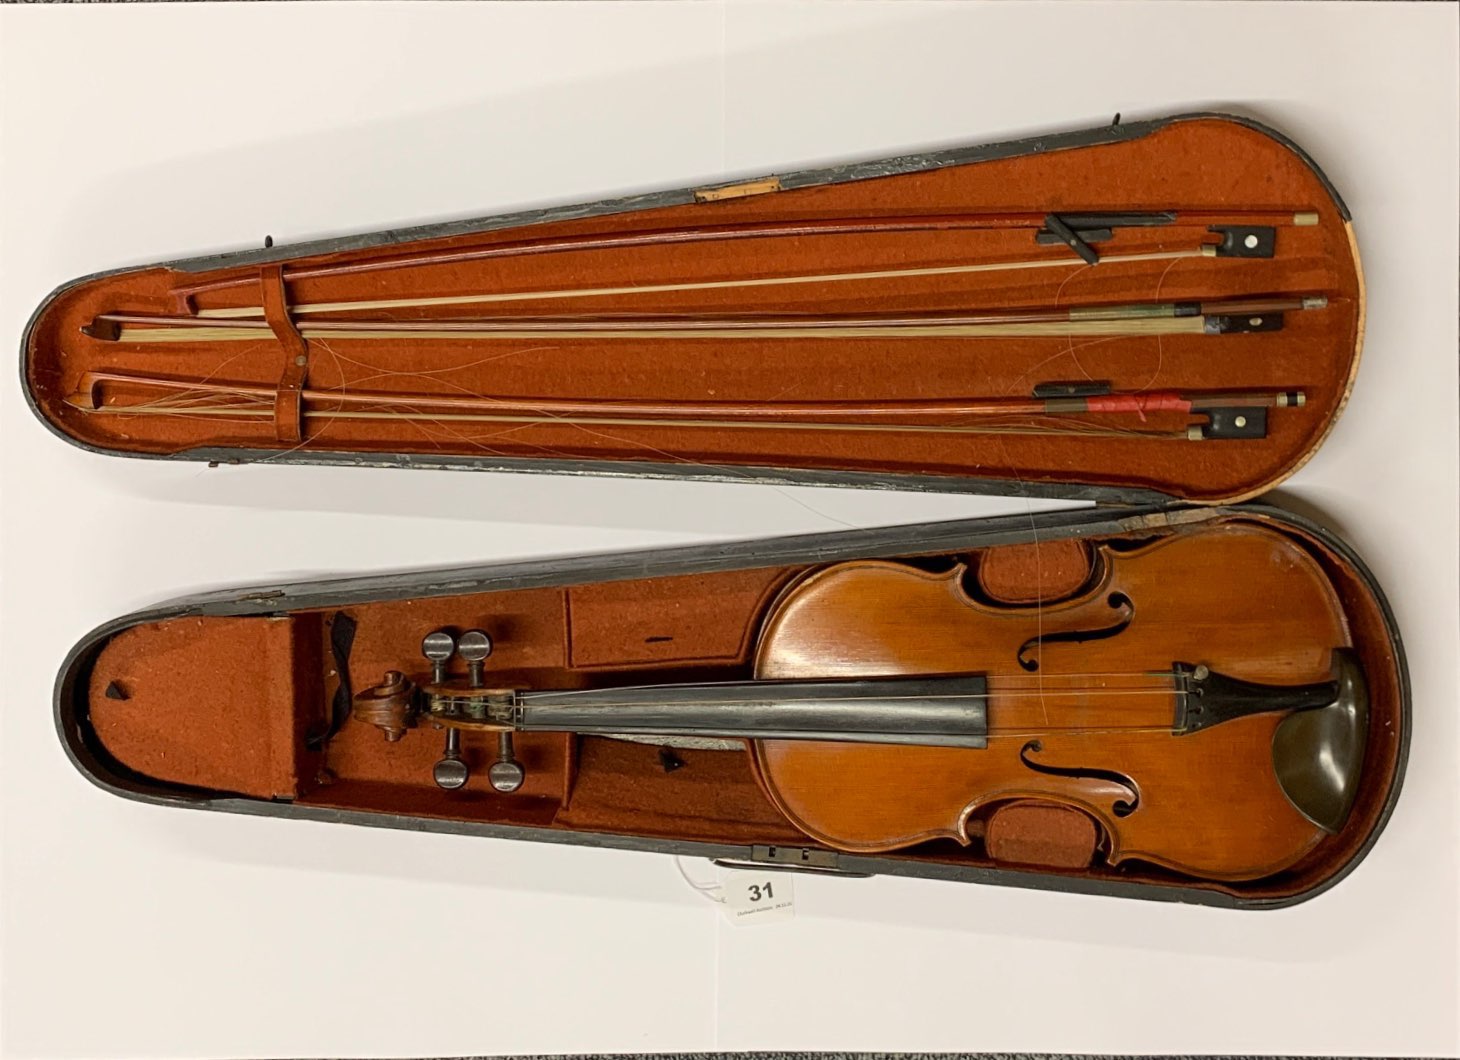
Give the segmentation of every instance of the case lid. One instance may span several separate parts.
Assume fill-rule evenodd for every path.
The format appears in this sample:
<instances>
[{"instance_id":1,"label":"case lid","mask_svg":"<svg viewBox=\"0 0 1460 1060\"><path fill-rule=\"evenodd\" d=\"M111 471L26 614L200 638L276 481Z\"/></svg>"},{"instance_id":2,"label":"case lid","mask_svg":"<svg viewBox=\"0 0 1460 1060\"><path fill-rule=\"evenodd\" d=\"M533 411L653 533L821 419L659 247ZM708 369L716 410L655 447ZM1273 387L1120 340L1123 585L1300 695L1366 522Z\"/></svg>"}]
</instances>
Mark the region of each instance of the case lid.
<instances>
[{"instance_id":1,"label":"case lid","mask_svg":"<svg viewBox=\"0 0 1460 1060\"><path fill-rule=\"evenodd\" d=\"M1342 407L1357 366L1364 294L1348 212L1322 174L1292 142L1248 119L1203 114L375 235L131 269L70 282L40 307L24 337L24 386L38 415L65 439L101 452L172 459L346 463L664 476L1215 503L1258 495L1293 473L1320 445Z\"/></svg>"}]
</instances>

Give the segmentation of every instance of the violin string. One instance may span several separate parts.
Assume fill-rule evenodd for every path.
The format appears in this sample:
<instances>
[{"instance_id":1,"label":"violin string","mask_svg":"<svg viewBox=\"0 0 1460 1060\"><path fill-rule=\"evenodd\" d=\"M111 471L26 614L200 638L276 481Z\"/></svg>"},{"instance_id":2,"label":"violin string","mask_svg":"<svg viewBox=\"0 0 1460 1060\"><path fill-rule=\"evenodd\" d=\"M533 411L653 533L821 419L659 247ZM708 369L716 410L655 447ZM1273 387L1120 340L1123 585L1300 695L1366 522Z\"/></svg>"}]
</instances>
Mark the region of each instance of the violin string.
<instances>
[{"instance_id":1,"label":"violin string","mask_svg":"<svg viewBox=\"0 0 1460 1060\"><path fill-rule=\"evenodd\" d=\"M1065 726L1048 725L1034 728L1009 728L991 727L977 734L980 738L993 739L1034 738L1062 735L1083 735L1148 733L1179 735L1180 731L1173 725L1103 725ZM758 737L752 734L737 734L726 731L726 738L761 739L792 739L792 737ZM819 739L811 733L796 738L819 742L840 743L845 741L834 739ZM697 727L697 732L709 733L720 732L714 725ZM485 724L480 727L485 731L499 731L506 726ZM536 728L528 730L520 729L514 731L544 732L559 731L550 727ZM904 734L910 736L937 737L938 733L921 732ZM583 735L597 735L579 728L574 730ZM685 734L670 732L658 734L668 736ZM646 730L642 735L651 736L657 733ZM619 727L615 732L626 731ZM934 743L924 746L939 746Z\"/></svg>"},{"instance_id":2,"label":"violin string","mask_svg":"<svg viewBox=\"0 0 1460 1060\"><path fill-rule=\"evenodd\" d=\"M1044 635L1044 579L1043 552L1038 523L1034 515L1028 492L1024 492L1025 515L1029 522L1033 542L1036 571L1035 630L1036 643L1042 643ZM1044 723L1047 727L1050 723L1048 699L1043 695L1046 684L1047 676L1041 669L1036 676L1038 700ZM1085 273L1087 269L1079 269L1067 274L1056 289L1052 303L1056 307L1060 305L1066 288L1077 277ZM1008 445L1002 438L998 442L1006 462L1023 491L1026 484L1009 452ZM1078 365L1073 337L1067 337L1061 345ZM1013 393L1015 387L1028 378L1030 371L1011 381L1006 390L1006 394Z\"/></svg>"},{"instance_id":3,"label":"violin string","mask_svg":"<svg viewBox=\"0 0 1460 1060\"><path fill-rule=\"evenodd\" d=\"M1010 453L1006 442L1001 438L996 441L1004 454L1006 466L1010 469L1025 498L1025 508L1034 544L1037 597L1035 605L1035 637L1042 639L1044 634L1043 563L1043 552L1038 523L1034 515L1025 481ZM1082 345L1088 347L1093 343L1077 344L1071 336L1066 339L1063 350L1028 369L1009 384L1006 393L1013 393L1019 385L1026 382L1032 374L1057 357L1067 356L1085 379L1093 382L1095 377L1085 366L1080 355ZM1054 293L1051 305L1060 306L1067 287L1079 278L1089 273L1087 267L1074 270L1063 278ZM1166 278L1181 262L1181 258L1173 258L1157 276L1152 295L1152 301L1158 301ZM1154 384L1160 374L1164 359L1164 349L1161 336L1156 334L1157 351L1156 365L1151 375L1141 386L1141 391ZM1048 705L1042 695L1040 701L1045 723L1049 723ZM1041 691L1045 686L1046 674L1041 670L1036 677Z\"/></svg>"},{"instance_id":4,"label":"violin string","mask_svg":"<svg viewBox=\"0 0 1460 1060\"><path fill-rule=\"evenodd\" d=\"M949 693L932 695L838 696L833 702L841 704L947 701L972 701L991 702L1002 698L1045 697L1141 696L1183 696L1191 694L1184 690L1172 688L1151 688L1147 689L1108 689L1057 691L1034 690L1024 693ZM647 698L640 700L613 700L610 705L615 709L670 709L694 706L681 700ZM545 692L541 693L527 693L529 701L539 695L557 700L580 695L582 692ZM441 699L453 701L467 701L475 698L464 693L444 693ZM556 702L543 706L563 705Z\"/></svg>"},{"instance_id":5,"label":"violin string","mask_svg":"<svg viewBox=\"0 0 1460 1060\"><path fill-rule=\"evenodd\" d=\"M328 418L313 437L323 434L343 410L343 397L349 388L355 387L361 380L353 379L348 381L343 362L352 359L346 358L325 342L317 342L332 358L340 381L336 389L341 396L341 407L332 413L326 412ZM416 429L421 436L438 448L444 448L439 438L433 437L426 426L427 421L439 430L449 434L454 432L435 417L428 416L419 410L415 410L420 419L406 418L406 422ZM537 352L557 350L553 345L503 352L479 359L474 365ZM419 372L384 369L379 366L373 366L381 378L392 376L413 377L425 377ZM480 451L496 456L507 455L502 451L477 440L473 443ZM469 389L444 376L444 369L441 381L448 387L472 394ZM459 365L451 370L461 370ZM353 362L358 365L364 362Z\"/></svg>"},{"instance_id":6,"label":"violin string","mask_svg":"<svg viewBox=\"0 0 1460 1060\"><path fill-rule=\"evenodd\" d=\"M686 458L674 453L642 443L630 443L603 432L596 432L575 424L576 429L589 436L603 438L621 445L628 444L640 451L652 453L671 463L687 463L694 466L716 470L732 477L752 478L750 473L733 465L718 465ZM501 451L483 444L481 435L471 435L436 421L435 426L445 435L458 443L495 455L504 455ZM775 491L799 506L828 521L853 529L852 525L822 511L780 486L771 486ZM531 353L552 352L560 348L553 346L496 353L476 363L499 360ZM571 455L561 450L515 438L514 443L549 456L566 457ZM352 362L373 369L383 377L394 375L408 376L421 374L388 369L361 361ZM341 378L340 389L343 393L345 385L341 360L353 360L337 353L325 343L321 342L334 359ZM487 396L443 377L442 382L463 392L479 397ZM524 427L514 427L496 431L487 436L495 438L520 432ZM424 424L418 421L412 424L429 439L430 435ZM443 373L459 369L454 368L434 370ZM300 442L301 448L313 438Z\"/></svg>"},{"instance_id":7,"label":"violin string","mask_svg":"<svg viewBox=\"0 0 1460 1060\"><path fill-rule=\"evenodd\" d=\"M1130 670L1119 671L1058 672L1043 674L999 674L979 675L1001 683L1023 680L1088 680L1100 678L1139 679L1145 678L1174 679L1189 676L1185 671L1169 670ZM941 679L955 680L964 675L950 673L944 674L891 675L838 678L822 678L828 681L844 680L850 682L862 680ZM560 696L590 696L604 692L603 688L587 688L554 692ZM784 682L772 678L761 683L769 688L782 683L795 684L795 680ZM1144 686L1153 689L1160 688L1171 692L1170 686ZM883 696L869 697L878 700L888 697ZM1111 691L1124 690L1118 687ZM915 696L907 698L925 698Z\"/></svg>"},{"instance_id":8,"label":"violin string","mask_svg":"<svg viewBox=\"0 0 1460 1060\"><path fill-rule=\"evenodd\" d=\"M998 680L1003 681L1020 679L1025 677L1055 679L1081 679L1114 677L1119 678L1147 677L1164 678L1174 678L1184 676L1184 671L1173 670L1085 671L1046 671L1042 669L1031 675L1018 674L996 675Z\"/></svg>"},{"instance_id":9,"label":"violin string","mask_svg":"<svg viewBox=\"0 0 1460 1060\"><path fill-rule=\"evenodd\" d=\"M352 379L349 385L353 387L378 379L440 377L438 382L469 397L488 399L488 395L475 391L446 377L447 372L463 370L506 358L559 350L558 346L539 346L493 354L468 364L426 371L410 371L388 368L341 354L325 343L320 342L335 360L341 383L337 389L343 396L346 385L341 361L365 368L375 374ZM522 424L485 435L479 433L473 436L446 425L451 416L429 415L416 410L418 417L413 423L423 435L440 446L439 440L432 438L424 423L434 425L441 433L462 443L495 455L503 455L501 451L483 444L483 437L501 438L508 435L519 434L534 424ZM518 438L513 442L551 456L563 457L569 455L559 450ZM560 414L539 410L546 425L559 421L570 427L580 427ZM408 411L412 406L403 405Z\"/></svg>"},{"instance_id":10,"label":"violin string","mask_svg":"<svg viewBox=\"0 0 1460 1060\"><path fill-rule=\"evenodd\" d=\"M1033 729L1025 731L1010 731L991 729L986 733L986 737L992 739L1021 739L1036 738L1054 735L1087 735L1147 733L1179 735L1178 730L1169 726L1114 726L1062 727L1050 726L1040 729Z\"/></svg>"}]
</instances>

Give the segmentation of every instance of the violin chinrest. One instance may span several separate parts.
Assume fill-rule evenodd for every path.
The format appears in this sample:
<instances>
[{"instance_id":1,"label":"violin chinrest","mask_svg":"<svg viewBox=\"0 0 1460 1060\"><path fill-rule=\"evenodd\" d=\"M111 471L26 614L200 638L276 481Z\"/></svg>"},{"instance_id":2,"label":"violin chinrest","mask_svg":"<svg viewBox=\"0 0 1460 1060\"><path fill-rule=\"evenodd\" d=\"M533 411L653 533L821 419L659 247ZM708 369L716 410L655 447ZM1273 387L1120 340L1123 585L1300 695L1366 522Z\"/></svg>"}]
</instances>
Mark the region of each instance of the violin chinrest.
<instances>
[{"instance_id":1,"label":"violin chinrest","mask_svg":"<svg viewBox=\"0 0 1460 1060\"><path fill-rule=\"evenodd\" d=\"M1338 693L1332 704L1317 709L1298 711L1285 718L1275 729L1272 744L1272 758L1279 785L1291 804L1308 820L1331 835L1338 832L1348 816L1357 793L1367 736L1369 709L1367 688L1360 666L1350 651L1336 651L1333 657Z\"/></svg>"}]
</instances>

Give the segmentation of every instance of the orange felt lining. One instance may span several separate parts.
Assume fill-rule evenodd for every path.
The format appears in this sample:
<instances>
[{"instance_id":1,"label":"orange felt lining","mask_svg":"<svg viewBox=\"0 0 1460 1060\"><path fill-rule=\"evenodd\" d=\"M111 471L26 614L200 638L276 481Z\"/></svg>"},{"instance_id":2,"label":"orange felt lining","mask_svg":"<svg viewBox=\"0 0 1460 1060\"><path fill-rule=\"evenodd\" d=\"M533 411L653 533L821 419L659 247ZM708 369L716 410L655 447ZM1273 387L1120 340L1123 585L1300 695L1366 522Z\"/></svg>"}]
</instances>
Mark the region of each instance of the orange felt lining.
<instances>
[{"instance_id":1,"label":"orange felt lining","mask_svg":"<svg viewBox=\"0 0 1460 1060\"><path fill-rule=\"evenodd\" d=\"M446 794L433 787L429 769L441 752L442 735L425 727L390 745L371 726L348 722L323 755L304 755L298 734L318 720L334 688L326 653L328 612L302 612L289 618L175 619L122 631L103 650L91 675L91 723L107 751L129 769L162 782L266 796L292 793L299 803L320 807L686 841L786 844L805 843L757 786L748 754L679 749L680 767L668 772L654 746L552 734L519 734L517 750L529 777L521 794L505 798L471 784L464 793ZM582 586L370 603L348 608L358 625L350 669L355 689L366 687L386 669L421 670L415 647L426 631L443 626L491 628L497 639L492 674L504 686L552 688L607 683L730 679L747 676L754 631L774 590L805 567L780 567ZM1374 832L1400 765L1403 699L1396 651L1378 602L1343 559L1295 530L1273 526L1311 550L1332 580L1371 689L1370 742L1358 799L1348 825L1292 869L1259 882L1199 885L1253 900L1280 898L1304 891L1333 876ZM938 842L887 856L908 862L965 865L1009 864L1163 886L1192 884L1182 876L1140 865L1073 867L1080 824L1063 815L1024 812L996 823L992 849ZM596 617L592 666L574 666L568 647L575 637L565 599L595 597L613 610L646 612L617 627ZM1053 564L1025 545L921 559L997 569L1011 586ZM626 658L639 651L644 629L674 629L679 658L664 655L617 670L601 665L612 658L615 628ZM493 751L484 736L466 735L466 758L480 776ZM1199 534L1238 517L1146 534ZM132 698L120 704L103 695L109 681L122 683ZM278 764L291 761L289 735L300 764L292 774ZM1065 542L1054 541L1049 555L1068 554ZM734 660L722 655L730 642L738 645ZM312 671L296 662L312 657Z\"/></svg>"},{"instance_id":2,"label":"orange felt lining","mask_svg":"<svg viewBox=\"0 0 1460 1060\"><path fill-rule=\"evenodd\" d=\"M736 664L748 657L754 629L745 623L742 615L760 613L786 579L779 570L745 573L732 580L718 580L718 606L713 610L698 606L701 576L663 578L647 582L610 582L571 587L568 591L571 666L578 669L617 668L665 663Z\"/></svg>"},{"instance_id":3,"label":"orange felt lining","mask_svg":"<svg viewBox=\"0 0 1460 1060\"><path fill-rule=\"evenodd\" d=\"M298 790L308 703L297 702L298 691L321 678L317 615L285 619L187 618L136 627L109 641L91 675L90 723L109 752L133 771L166 783L234 792L260 797L293 796Z\"/></svg>"},{"instance_id":4,"label":"orange felt lining","mask_svg":"<svg viewBox=\"0 0 1460 1060\"><path fill-rule=\"evenodd\" d=\"M1098 841L1096 825L1089 816L1070 807L1033 801L1016 801L999 806L989 817L985 833L986 854L996 861L1071 869L1087 867L1095 855Z\"/></svg>"},{"instance_id":5,"label":"orange felt lining","mask_svg":"<svg viewBox=\"0 0 1460 1060\"><path fill-rule=\"evenodd\" d=\"M1036 603L1042 599L1061 599L1075 594L1090 577L1091 559L1088 546L1077 538L1024 545L1016 545L987 550L981 555L976 571L977 585L987 597L1003 603L1022 604Z\"/></svg>"},{"instance_id":6,"label":"orange felt lining","mask_svg":"<svg viewBox=\"0 0 1460 1060\"><path fill-rule=\"evenodd\" d=\"M774 287L381 313L392 318L549 312L890 312L1316 293L1333 299L1326 310L1290 314L1283 332L1257 335L1116 338L904 339L555 341L543 342L310 340L308 385L320 389L399 390L420 394L750 401L927 399L1027 394L1036 382L1096 379L1123 389L1303 388L1308 407L1273 411L1266 440L1204 444L1148 439L952 434L927 435L312 419L302 449L500 458L613 460L731 467L743 465L1150 489L1204 502L1253 495L1285 477L1313 451L1338 413L1356 365L1363 294L1348 227L1317 175L1292 151L1260 132L1224 119L1181 120L1135 140L829 185L440 239L394 248L401 251L486 246L523 239L760 221L952 213L985 210L1313 209L1318 226L1280 229L1274 260L1211 259L906 279L879 283ZM952 264L1067 253L1037 246L1028 230L810 236L542 255L302 280L288 285L292 303L490 291L558 289ZM85 282L55 298L33 328L27 350L27 381L45 417L77 441L125 453L171 453L195 447L285 448L268 419L88 415L63 404L84 370L109 369L275 386L287 365L277 341L132 345L88 339L79 330L103 310L172 311L171 290L200 277L152 267ZM1207 235L1199 228L1123 229L1099 250L1110 254L1193 246ZM261 304L258 285L198 296L200 307ZM378 248L311 257L308 262L343 262L380 256ZM126 403L154 395L118 388L108 394ZM1167 414L1146 425L1170 430L1185 421Z\"/></svg>"}]
</instances>

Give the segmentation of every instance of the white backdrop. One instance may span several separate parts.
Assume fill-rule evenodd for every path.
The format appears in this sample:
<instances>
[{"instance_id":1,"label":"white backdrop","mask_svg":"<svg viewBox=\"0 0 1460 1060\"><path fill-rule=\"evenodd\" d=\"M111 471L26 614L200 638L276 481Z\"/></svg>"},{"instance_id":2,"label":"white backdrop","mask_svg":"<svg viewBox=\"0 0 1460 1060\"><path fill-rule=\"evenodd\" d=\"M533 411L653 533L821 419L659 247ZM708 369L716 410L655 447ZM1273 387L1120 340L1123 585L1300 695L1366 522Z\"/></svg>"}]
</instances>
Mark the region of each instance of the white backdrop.
<instances>
[{"instance_id":1,"label":"white backdrop","mask_svg":"<svg viewBox=\"0 0 1460 1060\"><path fill-rule=\"evenodd\" d=\"M1325 449L1282 490L1291 503L1315 508L1364 553L1392 597L1413 665L1416 739L1398 812L1365 864L1328 895L1285 912L1241 913L917 881L800 879L796 920L752 930L726 926L661 857L180 812L134 805L95 790L67 764L50 725L50 685L66 648L99 621L189 590L248 582L1028 510L1025 502L774 488L270 466L220 470L96 457L57 442L24 409L11 365L0 380L3 487L3 1050L6 1056L360 1055L782 1048L1449 1054L1460 1052L1457 881L1456 7L1442 4L897 4L850 5L175 4L0 9L0 336L12 351L29 312L56 284L80 274L175 256L437 220L922 149L1211 108L1245 111L1293 135L1326 169L1354 210L1371 293L1368 348L1352 402Z\"/></svg>"}]
</instances>

